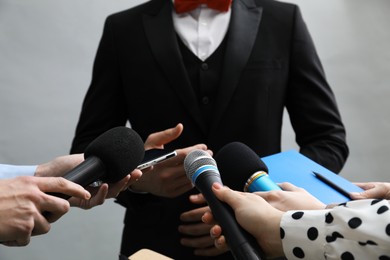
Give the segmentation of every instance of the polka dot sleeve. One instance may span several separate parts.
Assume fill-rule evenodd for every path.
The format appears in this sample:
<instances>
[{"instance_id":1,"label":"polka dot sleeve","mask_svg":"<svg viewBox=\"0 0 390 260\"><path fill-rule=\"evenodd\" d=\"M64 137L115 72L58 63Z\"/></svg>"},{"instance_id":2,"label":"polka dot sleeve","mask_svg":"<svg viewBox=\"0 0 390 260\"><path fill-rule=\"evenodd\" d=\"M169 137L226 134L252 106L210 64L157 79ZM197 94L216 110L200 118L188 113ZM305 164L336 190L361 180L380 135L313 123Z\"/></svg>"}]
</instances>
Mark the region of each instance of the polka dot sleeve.
<instances>
[{"instance_id":1,"label":"polka dot sleeve","mask_svg":"<svg viewBox=\"0 0 390 260\"><path fill-rule=\"evenodd\" d=\"M332 209L318 210L294 211L289 211L285 213L281 221L281 235L284 253L288 259L377 259L381 260L390 259L390 205L388 200L358 200L348 202L340 205Z\"/></svg>"}]
</instances>

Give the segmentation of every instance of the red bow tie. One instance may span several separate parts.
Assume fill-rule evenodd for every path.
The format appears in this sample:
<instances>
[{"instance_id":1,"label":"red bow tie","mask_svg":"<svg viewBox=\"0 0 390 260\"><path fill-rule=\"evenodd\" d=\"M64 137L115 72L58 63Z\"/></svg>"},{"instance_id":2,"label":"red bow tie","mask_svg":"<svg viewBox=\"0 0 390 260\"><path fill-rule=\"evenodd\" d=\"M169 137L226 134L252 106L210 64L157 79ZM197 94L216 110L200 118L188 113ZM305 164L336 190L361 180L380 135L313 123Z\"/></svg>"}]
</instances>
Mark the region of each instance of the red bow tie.
<instances>
[{"instance_id":1,"label":"red bow tie","mask_svg":"<svg viewBox=\"0 0 390 260\"><path fill-rule=\"evenodd\" d=\"M209 8L224 12L228 11L232 0L175 0L174 3L176 13L183 13L191 11L195 9L200 5L202 4L206 4Z\"/></svg>"}]
</instances>

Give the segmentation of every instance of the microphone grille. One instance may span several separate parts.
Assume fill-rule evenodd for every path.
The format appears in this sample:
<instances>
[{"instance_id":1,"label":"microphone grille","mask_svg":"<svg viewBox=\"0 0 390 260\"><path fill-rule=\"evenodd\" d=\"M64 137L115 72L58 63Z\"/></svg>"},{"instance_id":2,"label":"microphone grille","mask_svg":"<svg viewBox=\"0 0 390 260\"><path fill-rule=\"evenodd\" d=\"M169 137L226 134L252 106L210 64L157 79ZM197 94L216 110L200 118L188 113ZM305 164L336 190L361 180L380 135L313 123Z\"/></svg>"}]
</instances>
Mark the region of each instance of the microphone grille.
<instances>
[{"instance_id":1,"label":"microphone grille","mask_svg":"<svg viewBox=\"0 0 390 260\"><path fill-rule=\"evenodd\" d=\"M193 176L197 169L198 169L202 166L208 165L217 166L216 161L212 158L210 154L203 150L201 150L197 149L192 151L185 157L184 162L184 168L186 172L187 177L191 180L193 180Z\"/></svg>"},{"instance_id":2,"label":"microphone grille","mask_svg":"<svg viewBox=\"0 0 390 260\"><path fill-rule=\"evenodd\" d=\"M234 142L227 144L221 148L215 156L215 160L217 161L221 175L224 184L235 190L243 191L246 181L255 173L259 171L263 171L268 173L268 168L258 155L248 146L240 142Z\"/></svg>"},{"instance_id":3,"label":"microphone grille","mask_svg":"<svg viewBox=\"0 0 390 260\"><path fill-rule=\"evenodd\" d=\"M101 159L106 168L107 173L102 178L103 182L112 183L117 182L135 169L144 157L144 144L140 136L133 129L122 126L115 127L105 132L99 136L89 144L84 153L84 157L95 156Z\"/></svg>"}]
</instances>

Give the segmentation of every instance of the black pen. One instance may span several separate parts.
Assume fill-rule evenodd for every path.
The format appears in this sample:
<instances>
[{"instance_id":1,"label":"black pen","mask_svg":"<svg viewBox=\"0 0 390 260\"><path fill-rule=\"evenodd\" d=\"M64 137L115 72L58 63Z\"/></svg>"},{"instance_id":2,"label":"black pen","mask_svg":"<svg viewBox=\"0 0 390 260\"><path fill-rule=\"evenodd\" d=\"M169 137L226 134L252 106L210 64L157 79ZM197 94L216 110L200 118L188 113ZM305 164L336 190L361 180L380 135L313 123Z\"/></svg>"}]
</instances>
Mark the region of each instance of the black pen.
<instances>
[{"instance_id":1,"label":"black pen","mask_svg":"<svg viewBox=\"0 0 390 260\"><path fill-rule=\"evenodd\" d=\"M326 178L325 176L319 173L313 171L313 174L320 180L334 189L343 195L350 199L351 199L349 192L344 189L335 183Z\"/></svg>"}]
</instances>

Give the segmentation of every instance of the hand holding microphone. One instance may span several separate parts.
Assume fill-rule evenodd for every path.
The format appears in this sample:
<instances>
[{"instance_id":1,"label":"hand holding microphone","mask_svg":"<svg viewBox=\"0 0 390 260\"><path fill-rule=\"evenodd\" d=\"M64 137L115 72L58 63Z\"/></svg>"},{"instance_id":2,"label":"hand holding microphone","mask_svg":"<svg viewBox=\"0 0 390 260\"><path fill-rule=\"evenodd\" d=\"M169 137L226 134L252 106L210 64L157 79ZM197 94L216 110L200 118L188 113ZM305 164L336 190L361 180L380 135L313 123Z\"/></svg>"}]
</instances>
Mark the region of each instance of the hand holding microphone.
<instances>
[{"instance_id":1,"label":"hand holding microphone","mask_svg":"<svg viewBox=\"0 0 390 260\"><path fill-rule=\"evenodd\" d=\"M221 148L214 158L217 162L225 185L235 190L249 192L255 192L274 207L284 211L295 209L320 209L327 206L304 190L289 183L283 183L279 186L273 182L271 178L268 174L268 168L265 164L253 150L244 144L239 142L232 142ZM282 192L284 191L291 191L289 192Z\"/></svg>"},{"instance_id":2,"label":"hand holding microphone","mask_svg":"<svg viewBox=\"0 0 390 260\"><path fill-rule=\"evenodd\" d=\"M125 177L137 167L143 158L144 154L144 149L143 142L139 135L132 129L125 127L115 127L102 134L87 146L84 154L85 160L73 169L66 173L63 177L64 178L85 187L98 180L108 183L116 183ZM51 194L68 200L69 196L57 193Z\"/></svg>"},{"instance_id":3,"label":"hand holding microphone","mask_svg":"<svg viewBox=\"0 0 390 260\"><path fill-rule=\"evenodd\" d=\"M0 243L10 246L23 246L29 243L31 236L47 233L50 229L50 223L54 222L69 210L69 204L75 205L84 208L88 208L102 203L107 195L107 185L100 187L98 192L91 199L91 194L79 186L86 186L99 179L119 186L122 179L127 182L126 177L139 163L143 157L144 152L142 139L130 128L118 127L110 130L100 136L87 147L84 162L82 154L64 156L58 157L51 161L40 165L36 169L35 176L22 176L1 181L3 194L0 199L2 203L1 214L3 218L1 222ZM62 178L57 178L76 165L79 165L66 173ZM71 197L69 203L64 200Z\"/></svg>"},{"instance_id":4,"label":"hand holding microphone","mask_svg":"<svg viewBox=\"0 0 390 260\"><path fill-rule=\"evenodd\" d=\"M227 204L223 203L217 199L210 187L215 183L223 184L215 161L208 153L202 150L194 150L185 157L184 166L187 176L201 193L202 193L218 222L224 230L224 235L230 247L232 253L235 259L246 260L250 260L261 259L263 254L262 251L252 236L247 233L237 222L231 209Z\"/></svg>"},{"instance_id":5,"label":"hand holding microphone","mask_svg":"<svg viewBox=\"0 0 390 260\"><path fill-rule=\"evenodd\" d=\"M280 222L284 212L276 209L259 196L252 193L242 192L238 192L220 184L214 183L212 188L214 193L218 199L228 204L233 210L238 223L255 238L257 242L261 247L265 255L272 258L276 257L280 257L284 255L280 231ZM212 227L210 232L215 242L216 247L220 249L226 249L226 247L230 246L225 236L225 229L219 223ZM209 213L202 216L202 220L207 224L215 224L214 215Z\"/></svg>"}]
</instances>

